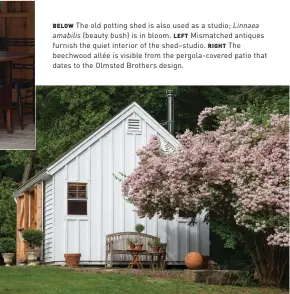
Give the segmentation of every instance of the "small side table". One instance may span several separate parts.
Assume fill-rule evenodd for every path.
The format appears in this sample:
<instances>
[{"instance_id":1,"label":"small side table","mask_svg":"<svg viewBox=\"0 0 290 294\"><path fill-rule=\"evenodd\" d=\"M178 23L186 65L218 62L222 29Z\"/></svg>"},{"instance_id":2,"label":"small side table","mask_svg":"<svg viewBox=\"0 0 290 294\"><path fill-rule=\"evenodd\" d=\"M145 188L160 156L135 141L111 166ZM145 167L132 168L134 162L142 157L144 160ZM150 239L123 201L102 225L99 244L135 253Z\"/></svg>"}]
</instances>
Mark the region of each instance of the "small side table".
<instances>
[{"instance_id":1,"label":"small side table","mask_svg":"<svg viewBox=\"0 0 290 294\"><path fill-rule=\"evenodd\" d=\"M128 268L134 268L132 267L136 266L140 269L143 269L143 266L140 260L140 254L146 251L147 250L141 250L131 249L126 251L130 252L133 258L133 260L129 263Z\"/></svg>"},{"instance_id":2,"label":"small side table","mask_svg":"<svg viewBox=\"0 0 290 294\"><path fill-rule=\"evenodd\" d=\"M154 269L154 258L156 255L158 259L157 260L157 267L163 269L165 269L166 265L166 253L164 252L165 253L157 252L149 252L151 258L150 259L150 268Z\"/></svg>"}]
</instances>

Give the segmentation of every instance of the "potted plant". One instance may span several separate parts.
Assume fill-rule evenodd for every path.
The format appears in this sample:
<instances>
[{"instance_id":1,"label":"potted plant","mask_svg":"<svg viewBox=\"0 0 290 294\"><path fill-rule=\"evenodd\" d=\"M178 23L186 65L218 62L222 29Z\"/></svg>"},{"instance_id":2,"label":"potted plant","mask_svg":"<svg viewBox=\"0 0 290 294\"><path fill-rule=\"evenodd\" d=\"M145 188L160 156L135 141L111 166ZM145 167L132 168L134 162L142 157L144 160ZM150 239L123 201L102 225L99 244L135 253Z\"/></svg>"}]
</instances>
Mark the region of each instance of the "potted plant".
<instances>
[{"instance_id":1,"label":"potted plant","mask_svg":"<svg viewBox=\"0 0 290 294\"><path fill-rule=\"evenodd\" d=\"M33 266L37 264L38 252L39 254L39 248L42 244L43 237L43 233L39 230L31 229L27 229L22 232L23 239L28 243L28 249L27 253L28 265Z\"/></svg>"},{"instance_id":2,"label":"potted plant","mask_svg":"<svg viewBox=\"0 0 290 294\"><path fill-rule=\"evenodd\" d=\"M0 254L1 252L3 257L5 265L10 267L13 261L13 258L15 254L16 244L15 240L13 238L9 238L7 237L5 238L1 238L0 241Z\"/></svg>"},{"instance_id":3,"label":"potted plant","mask_svg":"<svg viewBox=\"0 0 290 294\"><path fill-rule=\"evenodd\" d=\"M161 253L165 253L166 252L166 248L167 244L165 243L160 243L160 247L159 252Z\"/></svg>"},{"instance_id":4,"label":"potted plant","mask_svg":"<svg viewBox=\"0 0 290 294\"><path fill-rule=\"evenodd\" d=\"M136 232L139 233L143 232L145 228L144 225L140 224L136 224L135 229Z\"/></svg>"},{"instance_id":5,"label":"potted plant","mask_svg":"<svg viewBox=\"0 0 290 294\"><path fill-rule=\"evenodd\" d=\"M69 254L64 254L65 259L66 263L66 267L67 266L71 268L76 268L80 266L80 264L79 266L81 254L79 253L71 253Z\"/></svg>"},{"instance_id":6,"label":"potted plant","mask_svg":"<svg viewBox=\"0 0 290 294\"><path fill-rule=\"evenodd\" d=\"M155 239L153 242L152 244L152 242L148 242L148 244L152 249L153 252L159 252L160 248L160 243L159 239Z\"/></svg>"},{"instance_id":7,"label":"potted plant","mask_svg":"<svg viewBox=\"0 0 290 294\"><path fill-rule=\"evenodd\" d=\"M140 233L144 231L145 228L144 225L140 224L136 224L135 229L136 232L140 234ZM135 243L135 249L138 250L142 250L143 244L141 243Z\"/></svg>"},{"instance_id":8,"label":"potted plant","mask_svg":"<svg viewBox=\"0 0 290 294\"><path fill-rule=\"evenodd\" d=\"M128 239L127 241L129 245L130 249L135 249L135 245L136 241L131 239Z\"/></svg>"}]
</instances>

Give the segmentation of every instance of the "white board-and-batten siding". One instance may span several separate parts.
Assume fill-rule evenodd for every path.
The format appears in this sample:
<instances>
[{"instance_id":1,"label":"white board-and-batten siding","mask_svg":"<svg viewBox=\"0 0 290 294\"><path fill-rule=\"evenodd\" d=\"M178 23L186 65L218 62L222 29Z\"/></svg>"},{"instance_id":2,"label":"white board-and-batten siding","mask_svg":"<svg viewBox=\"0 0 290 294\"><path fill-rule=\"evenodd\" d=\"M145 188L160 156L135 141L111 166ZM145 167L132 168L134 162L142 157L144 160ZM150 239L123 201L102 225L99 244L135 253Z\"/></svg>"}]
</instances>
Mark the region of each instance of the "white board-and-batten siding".
<instances>
[{"instance_id":1,"label":"white board-and-batten siding","mask_svg":"<svg viewBox=\"0 0 290 294\"><path fill-rule=\"evenodd\" d=\"M53 253L54 245L54 233L53 235L54 229L54 193L53 180L52 178L45 180L43 192L44 191L43 205L44 209L43 216L43 231L44 235L43 246L43 257L45 262L54 262L53 257L54 251Z\"/></svg>"},{"instance_id":2,"label":"white board-and-batten siding","mask_svg":"<svg viewBox=\"0 0 290 294\"><path fill-rule=\"evenodd\" d=\"M198 251L205 255L209 255L209 236L208 227L199 222L195 227L188 226L188 220L177 218L172 221L163 220L155 216L151 221L147 218L139 219L131 204L125 201L121 194L121 184L113 175L120 176L119 172L129 175L138 164L137 150L148 143L152 135L162 136L145 120L140 117L134 112L119 123L58 170L45 184L45 213L44 218L45 246L44 250L45 262L63 263L65 253L81 253L81 264L104 264L105 258L105 238L107 234L134 230L136 224L141 222L145 227L145 233L161 237L161 242L168 243L168 261L174 263L183 262L185 254L191 251ZM70 182L87 183L87 204L88 210L86 216L67 215L67 187ZM141 132L128 133L128 118L140 119ZM54 218L49 218L51 206L53 208ZM53 241L49 242L52 234Z\"/></svg>"}]
</instances>

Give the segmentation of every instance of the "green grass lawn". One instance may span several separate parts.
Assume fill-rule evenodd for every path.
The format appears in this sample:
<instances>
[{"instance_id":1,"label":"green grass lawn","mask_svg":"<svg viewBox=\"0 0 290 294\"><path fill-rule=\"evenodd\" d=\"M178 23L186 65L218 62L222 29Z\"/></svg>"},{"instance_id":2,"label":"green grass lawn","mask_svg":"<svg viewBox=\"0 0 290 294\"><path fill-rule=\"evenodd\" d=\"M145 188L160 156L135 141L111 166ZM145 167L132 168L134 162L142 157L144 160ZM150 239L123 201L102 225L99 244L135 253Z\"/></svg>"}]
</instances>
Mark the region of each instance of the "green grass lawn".
<instances>
[{"instance_id":1,"label":"green grass lawn","mask_svg":"<svg viewBox=\"0 0 290 294\"><path fill-rule=\"evenodd\" d=\"M160 294L177 293L208 293L213 294L217 293L221 294L225 293L259 293L272 294L287 293L287 291L273 289L247 288L227 286L214 286L202 284L194 284L179 280L169 280L158 278L154 278L154 273L151 277L146 276L112 273L99 273L73 272L66 269L50 267L12 267L10 268L0 267L0 294L10 294L23 293L27 294L34 293L46 294L53 293L59 293L63 294L70 293L95 293L121 293L148 294L156 293Z\"/></svg>"}]
</instances>

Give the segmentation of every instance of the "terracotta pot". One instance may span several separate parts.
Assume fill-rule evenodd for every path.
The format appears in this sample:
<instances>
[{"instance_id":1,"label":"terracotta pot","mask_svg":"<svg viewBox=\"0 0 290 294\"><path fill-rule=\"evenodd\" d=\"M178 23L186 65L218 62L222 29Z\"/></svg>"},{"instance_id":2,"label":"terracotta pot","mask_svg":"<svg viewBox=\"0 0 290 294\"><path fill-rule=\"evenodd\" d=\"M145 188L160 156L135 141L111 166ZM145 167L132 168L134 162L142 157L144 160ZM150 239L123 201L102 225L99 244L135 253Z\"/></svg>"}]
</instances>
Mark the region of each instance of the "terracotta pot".
<instances>
[{"instance_id":1,"label":"terracotta pot","mask_svg":"<svg viewBox=\"0 0 290 294\"><path fill-rule=\"evenodd\" d=\"M67 266L73 268L79 267L80 260L81 254L64 254L65 259L66 263Z\"/></svg>"},{"instance_id":2,"label":"terracotta pot","mask_svg":"<svg viewBox=\"0 0 290 294\"><path fill-rule=\"evenodd\" d=\"M13 253L2 253L3 258L4 260L4 264L5 262L6 266L11 266L13 261L13 258L15 254Z\"/></svg>"},{"instance_id":3,"label":"terracotta pot","mask_svg":"<svg viewBox=\"0 0 290 294\"><path fill-rule=\"evenodd\" d=\"M165 253L166 252L164 248L160 248L159 251L161 253Z\"/></svg>"},{"instance_id":4,"label":"terracotta pot","mask_svg":"<svg viewBox=\"0 0 290 294\"><path fill-rule=\"evenodd\" d=\"M151 247L153 252L159 252L160 248L160 246L153 246Z\"/></svg>"},{"instance_id":5,"label":"terracotta pot","mask_svg":"<svg viewBox=\"0 0 290 294\"><path fill-rule=\"evenodd\" d=\"M39 250L38 248L33 249L29 248L27 251L27 257L28 265L31 266L35 266L37 265L37 261Z\"/></svg>"},{"instance_id":6,"label":"terracotta pot","mask_svg":"<svg viewBox=\"0 0 290 294\"><path fill-rule=\"evenodd\" d=\"M185 263L188 268L193 270L201 268L201 267L203 263L203 259L200 253L196 252L192 252L188 254L187 254L185 258Z\"/></svg>"},{"instance_id":7,"label":"terracotta pot","mask_svg":"<svg viewBox=\"0 0 290 294\"><path fill-rule=\"evenodd\" d=\"M130 243L129 245L130 249L135 249L135 244Z\"/></svg>"},{"instance_id":8,"label":"terracotta pot","mask_svg":"<svg viewBox=\"0 0 290 294\"><path fill-rule=\"evenodd\" d=\"M135 249L138 250L142 250L143 244L135 244Z\"/></svg>"}]
</instances>

